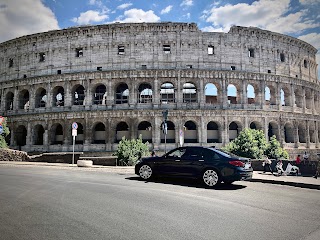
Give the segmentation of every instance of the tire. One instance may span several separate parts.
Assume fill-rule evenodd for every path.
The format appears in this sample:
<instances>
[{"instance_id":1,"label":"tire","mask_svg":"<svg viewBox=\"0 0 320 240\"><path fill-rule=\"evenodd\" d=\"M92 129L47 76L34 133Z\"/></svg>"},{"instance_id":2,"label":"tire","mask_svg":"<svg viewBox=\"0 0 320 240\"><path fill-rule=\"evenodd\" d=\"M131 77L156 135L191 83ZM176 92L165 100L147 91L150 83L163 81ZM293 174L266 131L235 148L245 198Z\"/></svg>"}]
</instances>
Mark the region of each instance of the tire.
<instances>
[{"instance_id":1,"label":"tire","mask_svg":"<svg viewBox=\"0 0 320 240\"><path fill-rule=\"evenodd\" d=\"M139 170L139 175L142 179L147 180L151 178L153 173L151 167L149 165L145 164L146 165L142 165Z\"/></svg>"},{"instance_id":2,"label":"tire","mask_svg":"<svg viewBox=\"0 0 320 240\"><path fill-rule=\"evenodd\" d=\"M206 169L203 174L202 179L205 185L209 187L213 187L219 185L221 181L220 177L217 171L212 169Z\"/></svg>"}]
</instances>

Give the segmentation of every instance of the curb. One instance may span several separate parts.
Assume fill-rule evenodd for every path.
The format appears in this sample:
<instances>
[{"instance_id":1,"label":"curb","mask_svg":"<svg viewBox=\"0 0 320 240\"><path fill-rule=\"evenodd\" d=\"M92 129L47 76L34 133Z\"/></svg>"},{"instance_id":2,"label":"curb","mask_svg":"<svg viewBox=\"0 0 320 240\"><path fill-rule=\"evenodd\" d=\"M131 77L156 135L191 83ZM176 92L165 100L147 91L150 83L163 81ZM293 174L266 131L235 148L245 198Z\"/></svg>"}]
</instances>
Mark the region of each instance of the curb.
<instances>
[{"instance_id":1,"label":"curb","mask_svg":"<svg viewBox=\"0 0 320 240\"><path fill-rule=\"evenodd\" d=\"M273 184L281 185L285 185L290 186L303 188L312 189L320 190L320 185L305 183L294 182L282 181L277 180L259 179L252 179L247 181L252 182L257 182Z\"/></svg>"}]
</instances>

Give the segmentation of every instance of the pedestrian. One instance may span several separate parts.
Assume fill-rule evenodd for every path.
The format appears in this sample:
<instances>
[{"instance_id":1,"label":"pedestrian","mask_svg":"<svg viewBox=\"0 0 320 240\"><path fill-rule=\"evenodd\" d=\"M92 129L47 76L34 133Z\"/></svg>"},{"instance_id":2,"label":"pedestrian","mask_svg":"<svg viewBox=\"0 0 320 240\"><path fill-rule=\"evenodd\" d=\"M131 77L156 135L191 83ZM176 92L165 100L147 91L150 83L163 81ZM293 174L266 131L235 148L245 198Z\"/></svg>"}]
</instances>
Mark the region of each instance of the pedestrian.
<instances>
[{"instance_id":1,"label":"pedestrian","mask_svg":"<svg viewBox=\"0 0 320 240\"><path fill-rule=\"evenodd\" d=\"M155 151L152 151L151 154L152 157L155 157L156 155Z\"/></svg>"},{"instance_id":2,"label":"pedestrian","mask_svg":"<svg viewBox=\"0 0 320 240\"><path fill-rule=\"evenodd\" d=\"M319 175L320 177L320 161L318 158L318 162L316 172L314 176L313 176L316 180L318 177Z\"/></svg>"},{"instance_id":3,"label":"pedestrian","mask_svg":"<svg viewBox=\"0 0 320 240\"><path fill-rule=\"evenodd\" d=\"M282 160L279 160L276 166L277 172L278 172L278 176L282 175L283 173L285 176L285 171L283 169L283 165Z\"/></svg>"},{"instance_id":4,"label":"pedestrian","mask_svg":"<svg viewBox=\"0 0 320 240\"><path fill-rule=\"evenodd\" d=\"M304 165L306 165L306 162L308 162L309 156L309 154L305 151L304 155L303 156Z\"/></svg>"},{"instance_id":5,"label":"pedestrian","mask_svg":"<svg viewBox=\"0 0 320 240\"><path fill-rule=\"evenodd\" d=\"M300 155L297 155L297 157L295 161L295 162L298 167L301 163L301 159Z\"/></svg>"},{"instance_id":6,"label":"pedestrian","mask_svg":"<svg viewBox=\"0 0 320 240\"><path fill-rule=\"evenodd\" d=\"M272 171L271 165L272 161L266 157L262 164L264 168L264 174L268 169L273 175L273 169Z\"/></svg>"}]
</instances>

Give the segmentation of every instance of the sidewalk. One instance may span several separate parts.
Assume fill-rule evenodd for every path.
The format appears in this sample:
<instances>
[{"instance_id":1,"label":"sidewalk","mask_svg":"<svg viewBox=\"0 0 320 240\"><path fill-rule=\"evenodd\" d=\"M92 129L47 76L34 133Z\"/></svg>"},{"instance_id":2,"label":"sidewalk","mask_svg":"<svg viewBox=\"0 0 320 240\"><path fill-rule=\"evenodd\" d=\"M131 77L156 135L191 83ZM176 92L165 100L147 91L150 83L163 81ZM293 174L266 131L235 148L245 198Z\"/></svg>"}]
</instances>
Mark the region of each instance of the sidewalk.
<instances>
[{"instance_id":1,"label":"sidewalk","mask_svg":"<svg viewBox=\"0 0 320 240\"><path fill-rule=\"evenodd\" d=\"M272 184L285 185L304 188L320 190L320 177L316 179L310 176L275 176L268 172L264 173L261 171L253 171L253 178L249 181L254 182L258 182ZM24 162L4 161L0 161L0 167L4 165L13 166L33 166L63 168L71 168L77 170L99 171L114 172L124 174L134 174L134 167L130 166L129 167L119 166L110 166L94 165L89 168L79 167L75 164L56 163L34 162Z\"/></svg>"}]
</instances>

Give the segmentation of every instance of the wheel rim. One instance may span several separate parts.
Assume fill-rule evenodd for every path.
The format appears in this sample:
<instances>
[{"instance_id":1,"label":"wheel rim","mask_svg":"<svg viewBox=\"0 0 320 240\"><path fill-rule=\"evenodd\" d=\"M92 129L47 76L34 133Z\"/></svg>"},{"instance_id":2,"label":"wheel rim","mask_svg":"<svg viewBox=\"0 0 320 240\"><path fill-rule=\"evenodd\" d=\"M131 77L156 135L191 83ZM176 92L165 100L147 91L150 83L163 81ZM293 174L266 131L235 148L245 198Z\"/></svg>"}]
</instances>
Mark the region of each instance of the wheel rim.
<instances>
[{"instance_id":1,"label":"wheel rim","mask_svg":"<svg viewBox=\"0 0 320 240\"><path fill-rule=\"evenodd\" d=\"M139 170L139 174L141 178L145 179L149 179L150 178L152 174L152 170L150 166L146 165L143 165Z\"/></svg>"},{"instance_id":2,"label":"wheel rim","mask_svg":"<svg viewBox=\"0 0 320 240\"><path fill-rule=\"evenodd\" d=\"M219 177L216 171L212 170L206 170L203 175L203 179L204 183L208 186L214 186L218 183L219 179Z\"/></svg>"}]
</instances>

